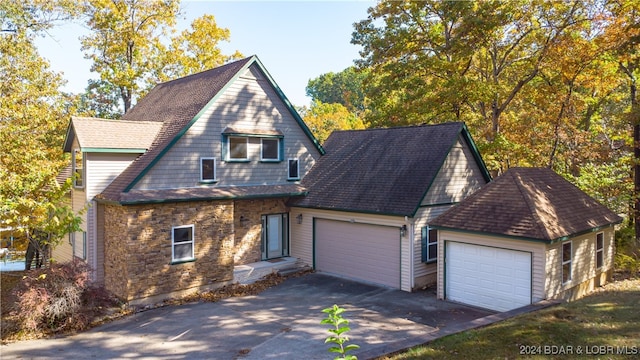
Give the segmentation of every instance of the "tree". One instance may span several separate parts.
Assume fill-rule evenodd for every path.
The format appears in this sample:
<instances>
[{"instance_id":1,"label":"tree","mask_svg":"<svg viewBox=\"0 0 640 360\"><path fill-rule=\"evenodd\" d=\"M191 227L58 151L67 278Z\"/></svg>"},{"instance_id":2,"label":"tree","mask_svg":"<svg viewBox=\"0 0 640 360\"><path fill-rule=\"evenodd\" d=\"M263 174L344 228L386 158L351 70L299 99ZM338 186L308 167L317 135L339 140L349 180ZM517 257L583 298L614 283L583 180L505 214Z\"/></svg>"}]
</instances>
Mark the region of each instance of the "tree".
<instances>
[{"instance_id":1,"label":"tree","mask_svg":"<svg viewBox=\"0 0 640 360\"><path fill-rule=\"evenodd\" d=\"M63 200L70 187L70 180L61 185L55 178L68 161L60 150L66 128L68 115L65 111L67 100L59 90L62 80L60 75L49 70L49 64L39 56L33 43L34 37L52 26L57 19L66 18L70 10L65 2L45 1L11 2L0 3L0 21L3 29L12 30L0 36L0 74L3 80L0 84L0 188L0 227L11 227L26 234L34 251L38 252L40 257L47 257L46 248L59 242L64 234L79 227L80 219Z\"/></svg>"},{"instance_id":2,"label":"tree","mask_svg":"<svg viewBox=\"0 0 640 360\"><path fill-rule=\"evenodd\" d=\"M523 103L522 94L533 82L541 77L540 70L549 65L550 53L559 46L564 35L589 21L590 7L582 2L514 1L510 2L410 1L401 2L384 1L369 10L369 17L355 25L352 42L363 47L358 65L369 68L371 76L367 80L367 97L371 100L366 120L369 124L386 126L458 120L467 122L481 144L489 147L495 155L494 170L500 171L509 166L511 160L506 156L518 145L502 133L503 126L508 128L518 120L518 102Z\"/></svg>"},{"instance_id":3,"label":"tree","mask_svg":"<svg viewBox=\"0 0 640 360\"><path fill-rule=\"evenodd\" d=\"M125 114L135 101L138 91L147 79L151 70L158 66L157 61L168 48L161 42L162 36L167 35L174 27L179 10L179 0L160 1L130 0L87 0L83 10L87 18L87 26L92 30L91 34L81 38L82 48L85 53L85 58L91 59L93 63L91 70L100 74L101 79L116 86L123 103Z\"/></svg>"},{"instance_id":4,"label":"tree","mask_svg":"<svg viewBox=\"0 0 640 360\"><path fill-rule=\"evenodd\" d=\"M313 101L317 101L328 104L337 103L341 104L349 111L358 114L362 114L365 109L364 79L367 77L366 71L359 71L356 67L351 66L338 73L329 72L309 81L306 87L306 94L311 97Z\"/></svg>"},{"instance_id":5,"label":"tree","mask_svg":"<svg viewBox=\"0 0 640 360\"><path fill-rule=\"evenodd\" d=\"M83 116L103 118L106 119L118 119L123 115L119 107L121 99L118 95L117 88L111 83L101 80L94 80L90 79L84 93L77 95L76 113Z\"/></svg>"},{"instance_id":6,"label":"tree","mask_svg":"<svg viewBox=\"0 0 640 360\"><path fill-rule=\"evenodd\" d=\"M123 104L123 113L127 112L139 96L160 82L215 67L242 55L237 51L231 55L223 55L218 45L222 41L229 41L229 30L217 27L215 19L212 15L205 15L193 21L190 28L176 36L172 37L176 30L176 19L180 11L179 0L87 0L83 11L87 18L87 25L93 32L89 35L81 38L82 48L85 53L85 57L93 61L92 70L100 74L101 80L114 86Z\"/></svg>"},{"instance_id":7,"label":"tree","mask_svg":"<svg viewBox=\"0 0 640 360\"><path fill-rule=\"evenodd\" d=\"M344 106L338 103L327 104L316 100L312 102L310 109L302 109L303 120L319 142L323 143L333 131L338 130L364 129L364 123L355 114L351 112Z\"/></svg>"}]
</instances>

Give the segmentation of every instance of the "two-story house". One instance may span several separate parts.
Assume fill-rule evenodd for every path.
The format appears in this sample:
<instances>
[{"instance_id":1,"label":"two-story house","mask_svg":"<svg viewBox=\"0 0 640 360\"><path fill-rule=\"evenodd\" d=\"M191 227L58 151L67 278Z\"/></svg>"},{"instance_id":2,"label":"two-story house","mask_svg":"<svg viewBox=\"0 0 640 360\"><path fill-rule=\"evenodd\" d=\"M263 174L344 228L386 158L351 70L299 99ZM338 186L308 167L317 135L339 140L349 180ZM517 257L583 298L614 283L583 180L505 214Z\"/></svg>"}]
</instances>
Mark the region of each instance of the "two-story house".
<instances>
[{"instance_id":1,"label":"two-story house","mask_svg":"<svg viewBox=\"0 0 640 360\"><path fill-rule=\"evenodd\" d=\"M75 210L88 206L84 219L83 232L72 235L75 255L86 259L94 270L94 280L128 301L209 288L233 281L233 266L289 256L289 220L286 200L306 193L300 182L324 151L256 56L251 57L207 71L158 85L120 120L72 118L63 150L72 153L73 170L77 175L71 200Z\"/></svg>"},{"instance_id":2,"label":"two-story house","mask_svg":"<svg viewBox=\"0 0 640 360\"><path fill-rule=\"evenodd\" d=\"M75 210L83 209L83 231L70 236L73 255L85 259L94 270L93 279L124 300L132 303L152 302L184 293L214 288L238 280L239 269L250 272L296 262L324 272L407 291L438 283L438 296L503 311L550 297L580 294L609 278L613 261L613 225L621 219L557 176L539 171L510 182L508 176L490 183L491 178L465 125L459 122L380 129L335 131L321 147L256 56L158 85L120 120L72 117L63 149L71 154L75 180L71 201ZM525 223L538 228L557 228L559 224L569 224L567 232L549 237L519 233ZM549 279L548 291L543 291L543 278ZM540 225L541 214L551 214Z\"/></svg>"}]
</instances>

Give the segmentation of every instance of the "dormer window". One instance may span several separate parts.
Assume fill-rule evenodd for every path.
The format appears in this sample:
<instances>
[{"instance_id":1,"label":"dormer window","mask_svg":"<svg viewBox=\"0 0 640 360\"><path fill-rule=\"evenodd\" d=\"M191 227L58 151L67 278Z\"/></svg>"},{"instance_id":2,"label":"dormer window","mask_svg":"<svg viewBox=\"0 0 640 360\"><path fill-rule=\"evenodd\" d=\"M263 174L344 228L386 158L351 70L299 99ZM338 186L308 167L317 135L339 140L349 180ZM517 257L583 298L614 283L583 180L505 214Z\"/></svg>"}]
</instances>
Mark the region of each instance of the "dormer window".
<instances>
[{"instance_id":1,"label":"dormer window","mask_svg":"<svg viewBox=\"0 0 640 360\"><path fill-rule=\"evenodd\" d=\"M248 137L229 137L228 142L229 150L228 148L229 160L244 161L248 160Z\"/></svg>"},{"instance_id":2,"label":"dormer window","mask_svg":"<svg viewBox=\"0 0 640 360\"><path fill-rule=\"evenodd\" d=\"M279 144L280 142L278 138L261 138L261 161L280 161L279 155L280 151L280 147Z\"/></svg>"},{"instance_id":3,"label":"dormer window","mask_svg":"<svg viewBox=\"0 0 640 360\"><path fill-rule=\"evenodd\" d=\"M72 154L72 158L73 176L74 174L73 183L74 188L84 188L84 160L82 151L79 149L74 149Z\"/></svg>"}]
</instances>

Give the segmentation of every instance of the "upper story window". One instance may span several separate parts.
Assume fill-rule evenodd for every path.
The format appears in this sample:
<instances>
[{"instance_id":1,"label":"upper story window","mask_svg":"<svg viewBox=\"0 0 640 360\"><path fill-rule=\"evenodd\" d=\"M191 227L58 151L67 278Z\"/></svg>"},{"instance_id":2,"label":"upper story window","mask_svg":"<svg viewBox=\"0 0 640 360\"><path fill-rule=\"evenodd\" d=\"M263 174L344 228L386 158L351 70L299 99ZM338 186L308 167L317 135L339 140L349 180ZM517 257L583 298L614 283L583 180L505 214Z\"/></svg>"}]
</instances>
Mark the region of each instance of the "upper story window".
<instances>
[{"instance_id":1,"label":"upper story window","mask_svg":"<svg viewBox=\"0 0 640 360\"><path fill-rule=\"evenodd\" d=\"M300 179L299 170L299 160L297 159L288 159L288 180L298 180Z\"/></svg>"},{"instance_id":2,"label":"upper story window","mask_svg":"<svg viewBox=\"0 0 640 360\"><path fill-rule=\"evenodd\" d=\"M229 160L248 160L248 137L228 137L228 144L229 147L228 152L228 156Z\"/></svg>"},{"instance_id":3,"label":"upper story window","mask_svg":"<svg viewBox=\"0 0 640 360\"><path fill-rule=\"evenodd\" d=\"M79 149L74 149L72 156L72 163L74 178L73 183L74 187L79 188L84 188L84 177L85 179L84 170L84 159L82 151Z\"/></svg>"},{"instance_id":4,"label":"upper story window","mask_svg":"<svg viewBox=\"0 0 640 360\"><path fill-rule=\"evenodd\" d=\"M279 144L281 139L275 138L261 138L261 161L280 161L280 148Z\"/></svg>"},{"instance_id":5,"label":"upper story window","mask_svg":"<svg viewBox=\"0 0 640 360\"><path fill-rule=\"evenodd\" d=\"M213 182L217 181L216 172L216 159L211 157L204 157L200 159L200 181L205 182Z\"/></svg>"}]
</instances>

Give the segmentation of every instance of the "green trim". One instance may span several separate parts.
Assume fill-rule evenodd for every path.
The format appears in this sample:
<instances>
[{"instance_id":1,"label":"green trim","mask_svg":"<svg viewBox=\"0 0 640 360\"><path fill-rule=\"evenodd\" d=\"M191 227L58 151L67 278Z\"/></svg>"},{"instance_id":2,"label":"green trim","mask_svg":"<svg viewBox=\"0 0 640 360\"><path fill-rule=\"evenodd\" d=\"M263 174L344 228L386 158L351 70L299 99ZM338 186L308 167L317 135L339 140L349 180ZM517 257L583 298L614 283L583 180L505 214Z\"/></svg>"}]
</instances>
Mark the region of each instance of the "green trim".
<instances>
[{"instance_id":1,"label":"green trim","mask_svg":"<svg viewBox=\"0 0 640 360\"><path fill-rule=\"evenodd\" d=\"M136 176L134 180L130 182L123 192L129 192L155 165L184 135L208 110L245 71L257 60L254 56L225 84L212 98L194 117L188 124L181 129L178 133L156 157Z\"/></svg>"},{"instance_id":2,"label":"green trim","mask_svg":"<svg viewBox=\"0 0 640 360\"><path fill-rule=\"evenodd\" d=\"M252 161L249 159L230 159L228 160L223 160L223 162L228 163L249 163Z\"/></svg>"},{"instance_id":3,"label":"green trim","mask_svg":"<svg viewBox=\"0 0 640 360\"><path fill-rule=\"evenodd\" d=\"M312 219L312 268L314 271L317 270L316 265L316 219L314 216Z\"/></svg>"},{"instance_id":4,"label":"green trim","mask_svg":"<svg viewBox=\"0 0 640 360\"><path fill-rule=\"evenodd\" d=\"M196 258L192 258L194 259L180 260L170 262L170 265L174 265L188 263L197 261L196 260Z\"/></svg>"},{"instance_id":5,"label":"green trim","mask_svg":"<svg viewBox=\"0 0 640 360\"><path fill-rule=\"evenodd\" d=\"M80 149L84 152L91 153L144 153L148 150L144 148L82 148Z\"/></svg>"},{"instance_id":6,"label":"green trim","mask_svg":"<svg viewBox=\"0 0 640 360\"><path fill-rule=\"evenodd\" d=\"M439 173L456 143L459 136L463 137L469 147L476 162L481 172L487 183L491 181L491 176L484 162L481 157L477 147L474 142L465 123L461 123L461 127L456 137L450 146L446 156L444 158L438 168L439 169L435 176L431 180L414 211L410 216L414 218L416 214L422 206L423 201L431 189Z\"/></svg>"},{"instance_id":7,"label":"green trim","mask_svg":"<svg viewBox=\"0 0 640 360\"><path fill-rule=\"evenodd\" d=\"M410 217L414 216L407 214L391 213L379 212L367 210L348 209L334 208L314 206L294 205L294 207L304 208L311 209L326 210L343 212L352 213L368 214L375 215L392 216L403 217L405 216Z\"/></svg>"},{"instance_id":8,"label":"green trim","mask_svg":"<svg viewBox=\"0 0 640 360\"><path fill-rule=\"evenodd\" d=\"M554 239L550 242L552 244L566 241L582 235L603 231L608 228L613 227L613 226L622 222L622 220L606 225L592 228L587 230L582 231L572 234L558 238Z\"/></svg>"},{"instance_id":9,"label":"green trim","mask_svg":"<svg viewBox=\"0 0 640 360\"><path fill-rule=\"evenodd\" d=\"M72 150L73 139L75 136L75 131L72 131L73 127L73 118L71 118L67 127L66 133L65 136L65 140L63 144L63 152L71 152Z\"/></svg>"},{"instance_id":10,"label":"green trim","mask_svg":"<svg viewBox=\"0 0 640 360\"><path fill-rule=\"evenodd\" d=\"M531 238L529 237L513 236L488 232L459 229L441 226L434 225L430 225L430 227L439 230L455 232L470 234L477 235L492 236L500 238L508 239L513 240L522 240L527 241L547 244L551 244L553 242L548 240Z\"/></svg>"},{"instance_id":11,"label":"green trim","mask_svg":"<svg viewBox=\"0 0 640 360\"><path fill-rule=\"evenodd\" d=\"M419 208L426 208L435 207L450 206L459 204L459 202L449 202L445 203L440 203L432 204L420 205Z\"/></svg>"},{"instance_id":12,"label":"green trim","mask_svg":"<svg viewBox=\"0 0 640 360\"><path fill-rule=\"evenodd\" d=\"M225 136L230 137L228 136L235 137L242 137L261 138L280 138L280 139L284 138L284 135L261 134L257 134L241 132L223 132L222 135Z\"/></svg>"},{"instance_id":13,"label":"green trim","mask_svg":"<svg viewBox=\"0 0 640 360\"><path fill-rule=\"evenodd\" d=\"M212 179L210 180L201 180L200 179L199 184L207 185L208 184L215 184L220 180L218 179Z\"/></svg>"},{"instance_id":14,"label":"green trim","mask_svg":"<svg viewBox=\"0 0 640 360\"><path fill-rule=\"evenodd\" d=\"M290 113L298 123L307 137L311 140L314 145L321 155L325 155L325 150L318 141L304 122L291 103L282 91L275 81L268 72L257 56L253 55L253 61L258 65L260 69L267 78L273 88L284 103Z\"/></svg>"},{"instance_id":15,"label":"green trim","mask_svg":"<svg viewBox=\"0 0 640 360\"><path fill-rule=\"evenodd\" d=\"M309 193L306 191L298 192L274 194L263 194L239 196L229 195L231 196L223 196L199 197L175 199L157 199L149 200L127 201L116 201L100 199L95 199L97 202L106 204L119 205L155 204L201 201L222 200L247 199L260 199L273 198L290 197L305 196Z\"/></svg>"},{"instance_id":16,"label":"green trim","mask_svg":"<svg viewBox=\"0 0 640 360\"><path fill-rule=\"evenodd\" d=\"M125 188L123 192L127 192L131 190L182 137L190 129L192 125L200 119L208 110L226 91L230 86L255 63L266 77L289 111L307 136L312 142L321 155L325 155L325 150L311 132L292 105L267 71L257 56L253 55L242 68L237 71L234 75L212 98L194 117L167 145Z\"/></svg>"}]
</instances>

